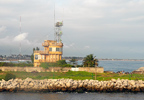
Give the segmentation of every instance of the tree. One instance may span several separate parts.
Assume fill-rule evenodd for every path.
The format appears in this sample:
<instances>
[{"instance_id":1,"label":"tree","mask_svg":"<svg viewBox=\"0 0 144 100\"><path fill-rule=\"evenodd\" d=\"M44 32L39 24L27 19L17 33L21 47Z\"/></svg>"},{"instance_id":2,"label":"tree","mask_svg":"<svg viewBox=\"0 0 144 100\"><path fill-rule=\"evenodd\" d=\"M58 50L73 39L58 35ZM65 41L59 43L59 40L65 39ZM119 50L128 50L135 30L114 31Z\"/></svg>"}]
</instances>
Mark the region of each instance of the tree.
<instances>
[{"instance_id":1,"label":"tree","mask_svg":"<svg viewBox=\"0 0 144 100\"><path fill-rule=\"evenodd\" d=\"M31 59L32 63L34 63L34 54L32 52Z\"/></svg>"},{"instance_id":2,"label":"tree","mask_svg":"<svg viewBox=\"0 0 144 100\"><path fill-rule=\"evenodd\" d=\"M58 66L66 65L67 64L65 60L60 60L56 62Z\"/></svg>"},{"instance_id":3,"label":"tree","mask_svg":"<svg viewBox=\"0 0 144 100\"><path fill-rule=\"evenodd\" d=\"M40 50L39 47L36 47L36 50L39 51Z\"/></svg>"},{"instance_id":4,"label":"tree","mask_svg":"<svg viewBox=\"0 0 144 100\"><path fill-rule=\"evenodd\" d=\"M98 66L98 60L94 58L97 57L92 55L94 54L90 54L88 55L83 59L83 63L84 67L95 67L95 65Z\"/></svg>"},{"instance_id":5,"label":"tree","mask_svg":"<svg viewBox=\"0 0 144 100\"><path fill-rule=\"evenodd\" d=\"M76 64L76 59L74 57L69 61L73 64L71 65L74 65Z\"/></svg>"},{"instance_id":6,"label":"tree","mask_svg":"<svg viewBox=\"0 0 144 100\"><path fill-rule=\"evenodd\" d=\"M33 52L31 56L31 60L33 64L34 62L34 51L38 49L39 51L39 48L37 46L35 50L35 48L33 48Z\"/></svg>"}]
</instances>

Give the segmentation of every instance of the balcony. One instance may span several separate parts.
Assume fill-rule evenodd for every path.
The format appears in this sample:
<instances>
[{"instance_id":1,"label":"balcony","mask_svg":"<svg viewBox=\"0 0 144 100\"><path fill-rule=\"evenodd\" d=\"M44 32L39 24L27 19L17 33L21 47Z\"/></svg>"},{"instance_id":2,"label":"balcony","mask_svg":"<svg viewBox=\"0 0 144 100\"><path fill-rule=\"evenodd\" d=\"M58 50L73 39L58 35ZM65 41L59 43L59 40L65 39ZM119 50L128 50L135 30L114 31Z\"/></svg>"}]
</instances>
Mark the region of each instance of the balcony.
<instances>
[{"instance_id":1,"label":"balcony","mask_svg":"<svg viewBox=\"0 0 144 100\"><path fill-rule=\"evenodd\" d=\"M50 43L50 46L63 46L63 43Z\"/></svg>"}]
</instances>

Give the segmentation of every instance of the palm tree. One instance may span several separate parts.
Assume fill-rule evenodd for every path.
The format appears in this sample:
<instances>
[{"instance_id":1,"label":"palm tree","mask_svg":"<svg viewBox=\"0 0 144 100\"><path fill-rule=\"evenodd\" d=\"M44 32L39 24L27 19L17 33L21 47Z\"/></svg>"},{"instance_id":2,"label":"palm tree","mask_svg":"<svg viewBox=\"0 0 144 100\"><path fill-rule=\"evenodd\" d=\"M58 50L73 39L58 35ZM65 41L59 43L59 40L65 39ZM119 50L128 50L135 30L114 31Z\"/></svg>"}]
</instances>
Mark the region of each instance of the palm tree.
<instances>
[{"instance_id":1,"label":"palm tree","mask_svg":"<svg viewBox=\"0 0 144 100\"><path fill-rule=\"evenodd\" d=\"M97 57L92 55L94 54L90 54L88 55L83 59L83 63L84 67L93 67L98 66L98 60L94 58Z\"/></svg>"}]
</instances>

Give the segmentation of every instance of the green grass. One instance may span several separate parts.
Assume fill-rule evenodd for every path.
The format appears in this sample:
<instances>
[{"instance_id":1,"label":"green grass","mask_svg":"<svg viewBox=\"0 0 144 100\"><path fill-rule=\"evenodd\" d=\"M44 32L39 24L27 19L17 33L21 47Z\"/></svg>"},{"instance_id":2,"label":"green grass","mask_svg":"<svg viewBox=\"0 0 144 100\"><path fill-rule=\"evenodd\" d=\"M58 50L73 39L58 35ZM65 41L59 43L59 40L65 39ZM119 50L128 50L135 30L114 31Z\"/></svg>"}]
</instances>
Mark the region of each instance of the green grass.
<instances>
[{"instance_id":1,"label":"green grass","mask_svg":"<svg viewBox=\"0 0 144 100\"><path fill-rule=\"evenodd\" d=\"M85 72L81 71L77 72L70 71L68 72L42 72L38 73L22 72L8 72L13 74L17 77L16 78L26 79L25 78L29 77L33 79L59 79L63 78L67 79L70 78L68 79L80 80L91 79L95 79L95 74L93 73ZM144 80L144 74L132 74L132 78L131 75L126 75L114 73L97 73L96 78L97 80L102 81L114 79L119 79L117 78L123 79L140 80ZM7 72L0 72L0 79L4 79L5 76Z\"/></svg>"}]
</instances>

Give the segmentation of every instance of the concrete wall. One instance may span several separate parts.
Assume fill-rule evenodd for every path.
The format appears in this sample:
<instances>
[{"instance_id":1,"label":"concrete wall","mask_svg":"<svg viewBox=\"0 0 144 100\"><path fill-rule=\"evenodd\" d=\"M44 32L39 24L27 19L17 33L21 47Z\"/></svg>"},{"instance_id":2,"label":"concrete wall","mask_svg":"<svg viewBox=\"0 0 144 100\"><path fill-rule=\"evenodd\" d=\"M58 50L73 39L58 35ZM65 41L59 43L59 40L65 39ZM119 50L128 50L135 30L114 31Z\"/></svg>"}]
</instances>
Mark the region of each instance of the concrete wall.
<instances>
[{"instance_id":1,"label":"concrete wall","mask_svg":"<svg viewBox=\"0 0 144 100\"><path fill-rule=\"evenodd\" d=\"M50 67L49 69L45 69L41 67L0 67L0 70L5 71L18 71L31 72L35 71L40 72L68 72L69 70L74 71L82 71L91 72L95 73L95 71L98 73L103 73L104 72L104 68L102 67L92 68L86 67L82 67L76 68L76 70L73 69L75 68L67 67L64 68L60 67Z\"/></svg>"},{"instance_id":2,"label":"concrete wall","mask_svg":"<svg viewBox=\"0 0 144 100\"><path fill-rule=\"evenodd\" d=\"M45 69L40 67L0 67L1 70L4 71L18 71L31 72L35 71L40 72L45 72Z\"/></svg>"},{"instance_id":3,"label":"concrete wall","mask_svg":"<svg viewBox=\"0 0 144 100\"><path fill-rule=\"evenodd\" d=\"M104 72L104 68L102 67L79 67L79 71L83 71L95 73L95 72L99 73L103 73Z\"/></svg>"}]
</instances>

